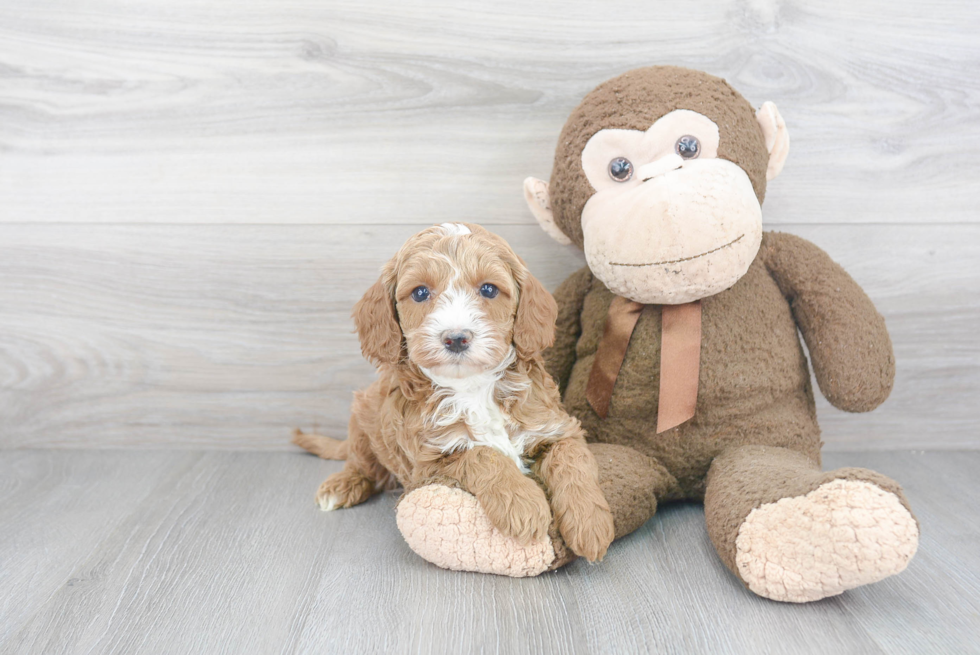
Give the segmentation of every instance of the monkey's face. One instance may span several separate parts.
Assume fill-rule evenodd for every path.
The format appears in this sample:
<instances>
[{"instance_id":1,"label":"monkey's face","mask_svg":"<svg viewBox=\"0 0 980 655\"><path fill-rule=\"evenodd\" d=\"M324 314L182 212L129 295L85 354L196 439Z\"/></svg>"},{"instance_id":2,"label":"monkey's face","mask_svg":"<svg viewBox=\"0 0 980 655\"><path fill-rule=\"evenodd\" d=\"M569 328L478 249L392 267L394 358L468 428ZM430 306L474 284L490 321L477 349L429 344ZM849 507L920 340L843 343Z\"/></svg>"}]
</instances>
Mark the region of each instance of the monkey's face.
<instances>
[{"instance_id":1,"label":"monkey's face","mask_svg":"<svg viewBox=\"0 0 980 655\"><path fill-rule=\"evenodd\" d=\"M747 173L735 163L718 157L719 127L707 117L691 110L675 110L658 119L648 130L604 129L591 136L582 152L582 168L595 193L585 204L581 216L585 254L591 271L613 292L644 304L680 304L713 295L732 286L747 271L760 246L762 231L761 207Z\"/></svg>"},{"instance_id":2,"label":"monkey's face","mask_svg":"<svg viewBox=\"0 0 980 655\"><path fill-rule=\"evenodd\" d=\"M789 138L784 121L773 103L767 102L757 111L722 79L697 71L665 65L632 70L604 83L589 93L571 114L559 138L551 183L529 177L524 183L525 200L542 228L558 242L582 247L592 272L614 293L647 304L680 304L712 295L731 287L747 271L761 244L761 207L767 182L779 174L789 150Z\"/></svg>"}]
</instances>

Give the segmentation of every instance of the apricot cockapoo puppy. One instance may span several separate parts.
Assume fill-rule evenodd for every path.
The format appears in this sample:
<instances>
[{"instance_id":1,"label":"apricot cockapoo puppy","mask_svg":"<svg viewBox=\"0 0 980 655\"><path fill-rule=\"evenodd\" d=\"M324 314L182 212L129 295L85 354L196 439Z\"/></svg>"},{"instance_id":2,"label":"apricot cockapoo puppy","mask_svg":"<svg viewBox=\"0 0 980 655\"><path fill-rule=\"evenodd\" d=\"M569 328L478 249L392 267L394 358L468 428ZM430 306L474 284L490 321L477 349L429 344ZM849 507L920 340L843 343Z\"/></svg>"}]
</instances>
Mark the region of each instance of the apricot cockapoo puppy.
<instances>
[{"instance_id":1,"label":"apricot cockapoo puppy","mask_svg":"<svg viewBox=\"0 0 980 655\"><path fill-rule=\"evenodd\" d=\"M353 315L364 356L379 368L377 381L355 394L346 442L297 431L293 442L322 457L347 460L343 471L330 476L320 487L316 500L324 511L361 504L377 491L398 486L411 490L433 482L457 487L474 495L495 529L522 544L547 540L552 518L569 549L591 561L601 559L613 538L613 517L599 487L597 465L587 446L580 423L563 410L557 385L545 370L540 353L553 342L557 307L552 297L503 239L476 225L449 222L415 234L384 267L380 278L355 306Z\"/></svg>"}]
</instances>

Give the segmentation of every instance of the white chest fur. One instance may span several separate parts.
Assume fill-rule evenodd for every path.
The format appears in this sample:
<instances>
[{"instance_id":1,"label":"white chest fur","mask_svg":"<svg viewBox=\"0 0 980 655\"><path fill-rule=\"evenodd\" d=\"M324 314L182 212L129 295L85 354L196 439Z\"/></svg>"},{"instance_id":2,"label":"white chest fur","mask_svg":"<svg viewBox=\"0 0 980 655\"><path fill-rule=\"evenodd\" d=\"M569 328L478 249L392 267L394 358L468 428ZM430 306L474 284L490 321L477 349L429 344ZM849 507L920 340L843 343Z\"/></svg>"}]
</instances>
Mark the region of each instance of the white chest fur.
<instances>
[{"instance_id":1,"label":"white chest fur","mask_svg":"<svg viewBox=\"0 0 980 655\"><path fill-rule=\"evenodd\" d=\"M529 437L525 432L516 429L500 409L495 399L495 388L501 373L494 371L459 379L441 377L423 369L433 382L438 393L442 396L433 423L435 427L444 427L463 422L468 430L447 434L430 444L445 453L482 446L491 447L513 460L520 470L525 473L530 472L521 459Z\"/></svg>"}]
</instances>

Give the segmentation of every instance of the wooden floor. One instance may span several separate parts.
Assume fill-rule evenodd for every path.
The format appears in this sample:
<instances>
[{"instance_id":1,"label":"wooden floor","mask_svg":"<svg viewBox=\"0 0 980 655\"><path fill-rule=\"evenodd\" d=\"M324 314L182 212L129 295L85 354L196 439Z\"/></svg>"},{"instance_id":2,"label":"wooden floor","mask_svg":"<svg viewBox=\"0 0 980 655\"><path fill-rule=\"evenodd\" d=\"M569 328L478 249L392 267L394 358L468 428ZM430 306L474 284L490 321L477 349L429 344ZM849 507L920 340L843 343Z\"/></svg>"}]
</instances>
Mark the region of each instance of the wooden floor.
<instances>
[{"instance_id":1,"label":"wooden floor","mask_svg":"<svg viewBox=\"0 0 980 655\"><path fill-rule=\"evenodd\" d=\"M399 652L470 653L703 652L947 653L980 652L980 511L978 507L980 452L888 452L827 454L825 466L868 466L902 481L922 525L921 549L906 572L895 578L818 603L798 606L767 601L748 593L720 564L707 537L699 505L670 505L636 533L614 544L603 563L591 566L580 561L558 572L524 580L440 570L419 559L407 547L394 526L395 495L382 496L358 508L325 514L314 509L313 494L320 479L340 466L298 453L187 451L96 451L21 450L3 452L0 470L0 653L348 653Z\"/></svg>"}]
</instances>

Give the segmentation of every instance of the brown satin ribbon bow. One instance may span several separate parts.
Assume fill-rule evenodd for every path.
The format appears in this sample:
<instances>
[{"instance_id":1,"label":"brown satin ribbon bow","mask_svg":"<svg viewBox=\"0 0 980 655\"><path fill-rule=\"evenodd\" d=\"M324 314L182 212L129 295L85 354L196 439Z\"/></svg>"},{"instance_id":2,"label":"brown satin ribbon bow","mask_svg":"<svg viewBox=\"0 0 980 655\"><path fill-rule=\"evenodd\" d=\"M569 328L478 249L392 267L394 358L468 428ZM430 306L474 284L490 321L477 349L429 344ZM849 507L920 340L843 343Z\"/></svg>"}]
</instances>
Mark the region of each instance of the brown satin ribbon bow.
<instances>
[{"instance_id":1,"label":"brown satin ribbon bow","mask_svg":"<svg viewBox=\"0 0 980 655\"><path fill-rule=\"evenodd\" d=\"M662 305L661 365L657 430L658 434L677 426L694 416L698 387L701 333L701 302L700 300L680 305ZM612 393L634 328L645 305L617 296L612 301L586 389L586 396L590 404L600 417L606 419Z\"/></svg>"}]
</instances>

